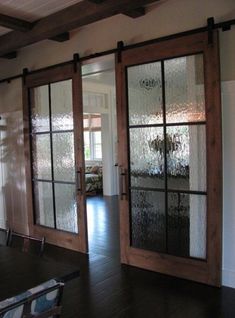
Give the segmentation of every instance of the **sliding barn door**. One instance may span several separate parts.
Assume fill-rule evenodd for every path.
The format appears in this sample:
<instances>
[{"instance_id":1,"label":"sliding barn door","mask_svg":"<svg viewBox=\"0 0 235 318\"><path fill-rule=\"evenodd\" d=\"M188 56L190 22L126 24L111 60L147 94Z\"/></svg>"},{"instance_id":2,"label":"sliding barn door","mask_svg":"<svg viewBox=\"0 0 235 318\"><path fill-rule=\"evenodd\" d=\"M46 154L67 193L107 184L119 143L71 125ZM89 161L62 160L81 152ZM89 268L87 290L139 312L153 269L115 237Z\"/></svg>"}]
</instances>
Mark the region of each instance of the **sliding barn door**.
<instances>
[{"instance_id":1,"label":"sliding barn door","mask_svg":"<svg viewBox=\"0 0 235 318\"><path fill-rule=\"evenodd\" d=\"M119 150L121 232L121 259L123 263L167 274L213 285L219 286L221 282L221 181L221 121L219 63L217 34L214 34L213 44L208 44L208 33L194 35L125 50L117 57L117 83Z\"/></svg>"},{"instance_id":2,"label":"sliding barn door","mask_svg":"<svg viewBox=\"0 0 235 318\"><path fill-rule=\"evenodd\" d=\"M87 253L86 207L85 209L83 138L83 118L82 103L81 74L79 65L75 68L73 64L51 69L25 76L23 89L24 95L24 109L25 139L27 170L27 185L28 203L29 223L30 235L45 236L47 242L60 246Z\"/></svg>"}]
</instances>

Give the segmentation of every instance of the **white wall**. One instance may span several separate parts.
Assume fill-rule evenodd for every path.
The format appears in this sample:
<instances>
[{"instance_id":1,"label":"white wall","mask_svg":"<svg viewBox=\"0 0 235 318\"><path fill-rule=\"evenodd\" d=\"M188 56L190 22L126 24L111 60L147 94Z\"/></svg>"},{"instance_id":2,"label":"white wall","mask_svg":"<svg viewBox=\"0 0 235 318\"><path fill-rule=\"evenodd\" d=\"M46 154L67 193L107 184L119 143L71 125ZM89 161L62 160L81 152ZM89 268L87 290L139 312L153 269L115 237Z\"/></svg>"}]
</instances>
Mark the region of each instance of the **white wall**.
<instances>
[{"instance_id":1,"label":"white wall","mask_svg":"<svg viewBox=\"0 0 235 318\"><path fill-rule=\"evenodd\" d=\"M117 167L115 167L115 163L117 162L116 153L117 129L116 124L117 117L116 119L115 88L113 84L108 85L106 84L102 84L102 73L100 73L100 83L95 82L91 82L88 78L83 78L83 96L87 91L92 97L92 94L101 93L104 97L102 104L104 105L100 107L93 103L94 99L92 99L91 104L87 105L84 103L83 111L86 113L101 113L102 139L102 149L103 183L103 195L108 196L118 195L118 184ZM115 74L113 71L113 77ZM89 160L87 164L90 164Z\"/></svg>"},{"instance_id":2,"label":"white wall","mask_svg":"<svg viewBox=\"0 0 235 318\"><path fill-rule=\"evenodd\" d=\"M45 41L20 50L18 59L11 61L0 61L1 78L19 73L25 66L32 70L49 65L70 60L75 52L79 52L81 56L112 48L116 46L117 41L123 40L127 44L135 43L141 41L175 33L199 27L206 25L206 21L208 17L214 16L217 23L225 20L234 19L235 15L235 0L167 0L149 8L149 13L141 18L133 20L125 16L119 15L84 27L71 33L71 38L70 42L60 43ZM235 181L235 130L234 126L235 112L234 102L235 98L234 93L235 89L232 82L224 82L226 81L235 81L235 65L234 61L235 51L235 26L230 32L220 32L221 72L223 94L223 126L224 150L223 154L224 160L224 219L223 242L224 249L223 254L223 284L229 286L235 287L235 277L234 273L235 265L235 201L234 197ZM0 85L0 95L4 97L7 92L8 100L3 98L0 102L0 106L1 112L9 111L8 107L13 108L22 109L20 95L14 88L15 83ZM7 103L9 99L13 103Z\"/></svg>"},{"instance_id":3,"label":"white wall","mask_svg":"<svg viewBox=\"0 0 235 318\"><path fill-rule=\"evenodd\" d=\"M2 118L0 122L1 138L1 145L0 172L1 184L0 207L2 210L0 216L2 223L0 226L4 226L14 227L15 231L26 233L28 232L28 220L26 212L27 211L26 202L25 161L23 139L23 116L22 111L13 111L15 112L4 113L0 113Z\"/></svg>"}]
</instances>

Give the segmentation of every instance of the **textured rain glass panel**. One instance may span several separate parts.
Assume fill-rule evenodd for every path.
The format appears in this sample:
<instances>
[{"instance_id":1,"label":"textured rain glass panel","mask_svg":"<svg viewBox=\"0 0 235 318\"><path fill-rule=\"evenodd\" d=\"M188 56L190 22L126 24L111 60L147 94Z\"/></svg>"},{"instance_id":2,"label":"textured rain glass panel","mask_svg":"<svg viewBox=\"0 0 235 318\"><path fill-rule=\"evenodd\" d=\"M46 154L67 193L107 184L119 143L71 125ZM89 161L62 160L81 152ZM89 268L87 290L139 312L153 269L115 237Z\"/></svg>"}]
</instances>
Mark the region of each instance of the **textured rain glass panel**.
<instances>
[{"instance_id":1,"label":"textured rain glass panel","mask_svg":"<svg viewBox=\"0 0 235 318\"><path fill-rule=\"evenodd\" d=\"M129 125L154 124L163 122L162 105L162 93L161 70L161 62L156 62L154 63L144 64L136 66L129 67L127 71L128 79L128 92L129 114Z\"/></svg>"},{"instance_id":2,"label":"textured rain glass panel","mask_svg":"<svg viewBox=\"0 0 235 318\"><path fill-rule=\"evenodd\" d=\"M51 161L50 140L50 135L48 134L44 134L40 135L34 135L32 139L33 151L33 168L34 178L41 179L51 180Z\"/></svg>"},{"instance_id":3,"label":"textured rain glass panel","mask_svg":"<svg viewBox=\"0 0 235 318\"><path fill-rule=\"evenodd\" d=\"M190 195L190 257L194 257L198 258L205 259L207 253L206 249L207 241L206 243L207 231L207 217L206 210L207 212L206 201L206 196L192 195Z\"/></svg>"},{"instance_id":4,"label":"textured rain glass panel","mask_svg":"<svg viewBox=\"0 0 235 318\"><path fill-rule=\"evenodd\" d=\"M167 156L168 178L168 188L171 189L201 191L206 191L206 136L205 125L191 125L189 126L181 126L167 127Z\"/></svg>"},{"instance_id":5,"label":"textured rain glass panel","mask_svg":"<svg viewBox=\"0 0 235 318\"><path fill-rule=\"evenodd\" d=\"M189 217L190 211L189 207L190 203L189 201L190 199L188 194L176 193L168 193L168 218L167 222L168 226L168 253L174 255L188 257L189 255Z\"/></svg>"},{"instance_id":6,"label":"textured rain glass panel","mask_svg":"<svg viewBox=\"0 0 235 318\"><path fill-rule=\"evenodd\" d=\"M201 54L171 59L164 62L165 67L166 99L166 122L188 122L205 121L205 107L204 84L203 54Z\"/></svg>"},{"instance_id":7,"label":"textured rain glass panel","mask_svg":"<svg viewBox=\"0 0 235 318\"><path fill-rule=\"evenodd\" d=\"M165 222L165 206L164 193L160 192L133 190L131 192L131 236L132 246L138 248L155 251L164 252L165 250L166 239Z\"/></svg>"},{"instance_id":8,"label":"textured rain glass panel","mask_svg":"<svg viewBox=\"0 0 235 318\"><path fill-rule=\"evenodd\" d=\"M131 185L133 187L158 188L164 187L164 147L163 128L154 128L130 128L130 163Z\"/></svg>"},{"instance_id":9,"label":"textured rain glass panel","mask_svg":"<svg viewBox=\"0 0 235 318\"><path fill-rule=\"evenodd\" d=\"M67 81L63 81L51 84L51 101L52 123L52 130L72 130L73 128L73 120L72 87L72 80L65 80Z\"/></svg>"},{"instance_id":10,"label":"textured rain glass panel","mask_svg":"<svg viewBox=\"0 0 235 318\"><path fill-rule=\"evenodd\" d=\"M72 133L66 132L68 133L54 133L53 136L53 151L54 173L54 179L57 181L68 181L73 182L75 179L75 171L74 148L74 134Z\"/></svg>"},{"instance_id":11,"label":"textured rain glass panel","mask_svg":"<svg viewBox=\"0 0 235 318\"><path fill-rule=\"evenodd\" d=\"M76 193L76 189L75 185L65 184L55 184L55 195L57 223L57 229L76 233L78 232L77 221L77 214Z\"/></svg>"},{"instance_id":12,"label":"textured rain glass panel","mask_svg":"<svg viewBox=\"0 0 235 318\"><path fill-rule=\"evenodd\" d=\"M168 252L175 255L187 257L189 256L204 259L206 258L206 224L207 226L206 217L206 196L200 195L187 194L177 193L168 193L168 222L167 220L168 228Z\"/></svg>"},{"instance_id":13,"label":"textured rain glass panel","mask_svg":"<svg viewBox=\"0 0 235 318\"><path fill-rule=\"evenodd\" d=\"M46 86L42 86L35 88L31 90L32 94L31 116L32 122L32 132L38 132L49 131L49 90L47 84Z\"/></svg>"},{"instance_id":14,"label":"textured rain glass panel","mask_svg":"<svg viewBox=\"0 0 235 318\"><path fill-rule=\"evenodd\" d=\"M35 202L36 218L36 223L42 225L54 228L54 217L53 208L52 189L52 185L51 183L43 182L35 182L34 185Z\"/></svg>"}]
</instances>

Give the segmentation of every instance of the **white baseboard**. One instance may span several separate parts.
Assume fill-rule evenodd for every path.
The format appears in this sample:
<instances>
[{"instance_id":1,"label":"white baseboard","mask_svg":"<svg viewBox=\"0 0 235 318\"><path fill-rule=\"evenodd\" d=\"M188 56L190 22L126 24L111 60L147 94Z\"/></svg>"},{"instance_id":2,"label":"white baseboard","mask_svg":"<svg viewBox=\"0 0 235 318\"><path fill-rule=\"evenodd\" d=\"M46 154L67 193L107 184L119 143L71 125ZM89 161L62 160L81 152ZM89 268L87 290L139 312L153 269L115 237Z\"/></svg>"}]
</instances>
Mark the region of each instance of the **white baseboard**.
<instances>
[{"instance_id":1,"label":"white baseboard","mask_svg":"<svg viewBox=\"0 0 235 318\"><path fill-rule=\"evenodd\" d=\"M223 268L222 275L222 285L228 287L235 288L235 271L224 269Z\"/></svg>"}]
</instances>

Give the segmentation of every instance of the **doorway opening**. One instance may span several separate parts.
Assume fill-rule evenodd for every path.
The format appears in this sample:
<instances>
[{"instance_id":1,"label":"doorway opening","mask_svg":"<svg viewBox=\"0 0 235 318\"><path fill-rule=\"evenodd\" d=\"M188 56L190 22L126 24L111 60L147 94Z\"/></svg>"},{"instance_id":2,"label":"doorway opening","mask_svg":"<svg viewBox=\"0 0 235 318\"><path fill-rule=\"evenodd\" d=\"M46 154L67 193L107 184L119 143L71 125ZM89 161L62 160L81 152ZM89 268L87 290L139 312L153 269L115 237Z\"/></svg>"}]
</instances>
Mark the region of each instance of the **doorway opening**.
<instances>
[{"instance_id":1,"label":"doorway opening","mask_svg":"<svg viewBox=\"0 0 235 318\"><path fill-rule=\"evenodd\" d=\"M119 257L119 237L118 184L117 157L117 133L116 100L115 73L115 66L114 55L103 58L95 59L82 66L83 106L83 122L85 173L86 201L89 250L89 252L110 257Z\"/></svg>"}]
</instances>

